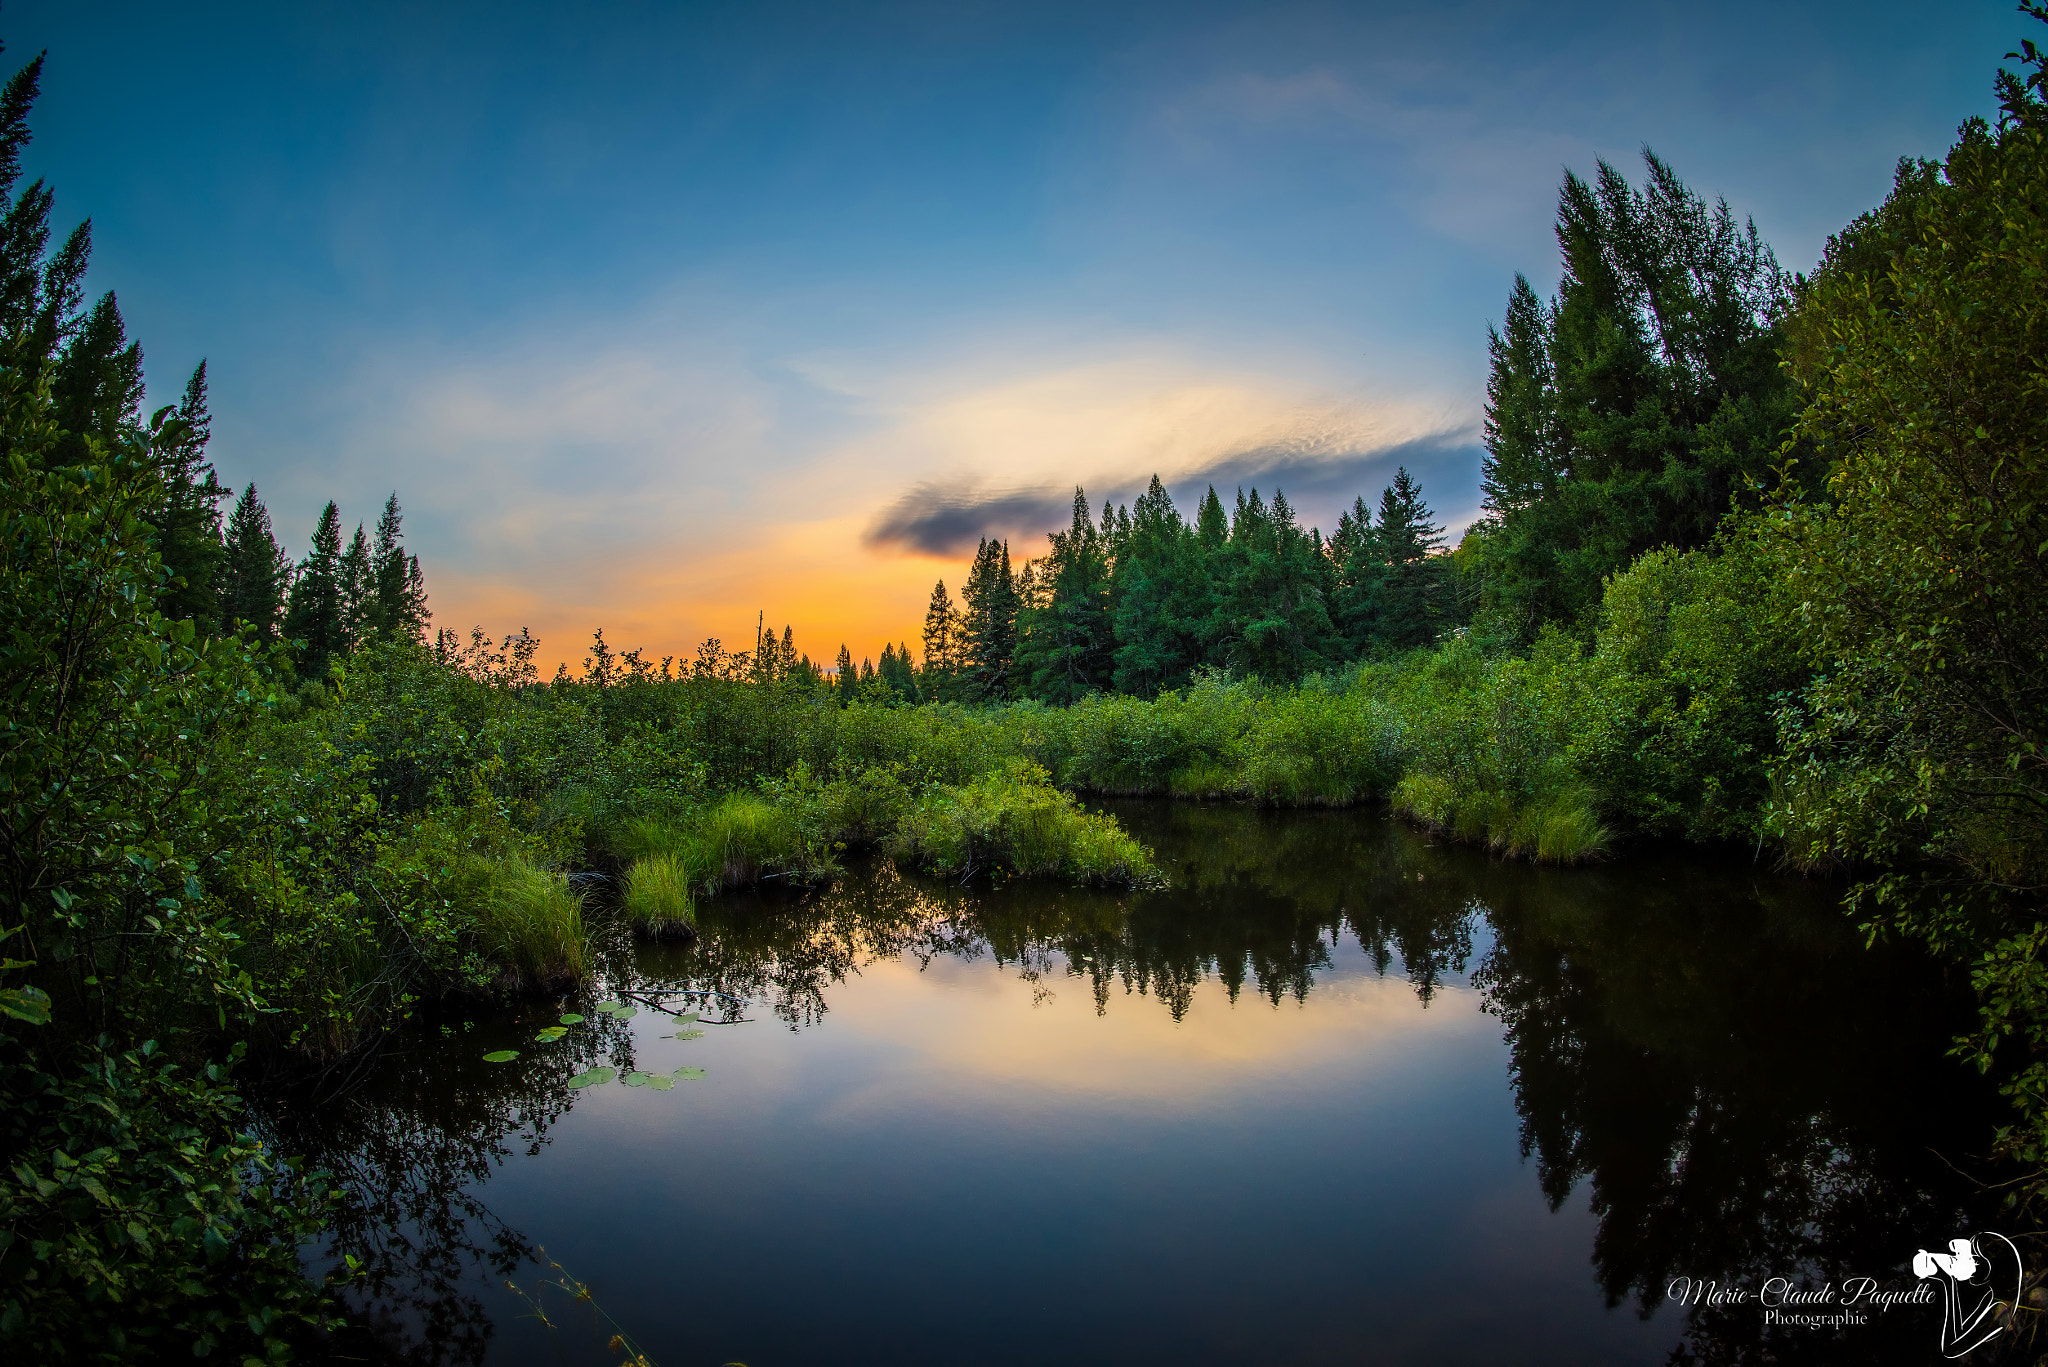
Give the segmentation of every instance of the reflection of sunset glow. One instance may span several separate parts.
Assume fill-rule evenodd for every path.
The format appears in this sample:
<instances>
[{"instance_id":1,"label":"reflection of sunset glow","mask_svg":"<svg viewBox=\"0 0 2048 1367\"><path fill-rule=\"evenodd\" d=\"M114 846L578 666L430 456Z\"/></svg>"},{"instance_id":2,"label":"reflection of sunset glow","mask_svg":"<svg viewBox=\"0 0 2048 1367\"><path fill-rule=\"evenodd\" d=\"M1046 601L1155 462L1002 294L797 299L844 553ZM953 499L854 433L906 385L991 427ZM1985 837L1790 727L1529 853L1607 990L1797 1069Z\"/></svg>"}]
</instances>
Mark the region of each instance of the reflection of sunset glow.
<instances>
[{"instance_id":1,"label":"reflection of sunset glow","mask_svg":"<svg viewBox=\"0 0 2048 1367\"><path fill-rule=\"evenodd\" d=\"M874 963L832 993L831 1030L885 1038L891 1047L918 1055L917 1071L938 1070L960 1091L997 1104L1006 1096L1048 1091L1095 1096L1118 1109L1190 1109L1226 1102L1247 1088L1342 1069L1350 1076L1389 1074L1411 1067L1419 1054L1474 1044L1498 1046L1498 1025L1477 1011L1478 994L1463 986L1442 987L1425 1014L1411 985L1397 976L1336 973L1320 978L1304 1004L1286 998L1278 1007L1247 989L1233 1005L1223 984L1210 977L1195 990L1191 1007L1177 1023L1162 1003L1112 984L1106 1014L1097 1016L1090 981L1055 970L1042 978L1055 996L1034 1006L1033 987L1015 971L941 957L923 970L904 958ZM848 1095L839 1105L851 1111L889 1104L890 1081L884 1079Z\"/></svg>"}]
</instances>

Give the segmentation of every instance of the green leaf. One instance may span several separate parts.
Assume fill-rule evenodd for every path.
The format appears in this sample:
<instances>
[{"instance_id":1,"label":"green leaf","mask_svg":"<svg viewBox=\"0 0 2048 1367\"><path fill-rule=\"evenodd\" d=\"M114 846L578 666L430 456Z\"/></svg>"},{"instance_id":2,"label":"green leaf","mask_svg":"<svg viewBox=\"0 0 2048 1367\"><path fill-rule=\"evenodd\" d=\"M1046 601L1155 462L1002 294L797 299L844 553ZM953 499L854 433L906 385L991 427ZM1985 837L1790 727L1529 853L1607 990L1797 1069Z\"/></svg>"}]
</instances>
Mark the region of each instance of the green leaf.
<instances>
[{"instance_id":1,"label":"green leaf","mask_svg":"<svg viewBox=\"0 0 2048 1367\"><path fill-rule=\"evenodd\" d=\"M37 988L27 987L16 989L0 989L0 1013L33 1024L47 1024L51 1015L51 1001L48 994Z\"/></svg>"},{"instance_id":2,"label":"green leaf","mask_svg":"<svg viewBox=\"0 0 2048 1367\"><path fill-rule=\"evenodd\" d=\"M501 1063L512 1061L520 1057L517 1050L500 1050L487 1053L483 1057L486 1062Z\"/></svg>"},{"instance_id":3,"label":"green leaf","mask_svg":"<svg viewBox=\"0 0 2048 1367\"><path fill-rule=\"evenodd\" d=\"M560 1023L565 1026L579 1024L586 1022L586 1016L574 1013L565 1013L559 1017Z\"/></svg>"},{"instance_id":4,"label":"green leaf","mask_svg":"<svg viewBox=\"0 0 2048 1367\"><path fill-rule=\"evenodd\" d=\"M676 1032L675 1034L663 1037L677 1040L686 1041L702 1038L706 1031L699 1029L689 1029Z\"/></svg>"},{"instance_id":5,"label":"green leaf","mask_svg":"<svg viewBox=\"0 0 2048 1367\"><path fill-rule=\"evenodd\" d=\"M674 1085L674 1078L666 1075L651 1075L646 1084L657 1090L671 1090Z\"/></svg>"},{"instance_id":6,"label":"green leaf","mask_svg":"<svg viewBox=\"0 0 2048 1367\"><path fill-rule=\"evenodd\" d=\"M598 1003L593 1009L597 1012L603 1014L611 1014L621 1009L624 1003L614 1000Z\"/></svg>"},{"instance_id":7,"label":"green leaf","mask_svg":"<svg viewBox=\"0 0 2048 1367\"><path fill-rule=\"evenodd\" d=\"M677 1068L670 1076L678 1080L695 1080L703 1078L707 1075L706 1070L700 1067L687 1066Z\"/></svg>"},{"instance_id":8,"label":"green leaf","mask_svg":"<svg viewBox=\"0 0 2048 1367\"><path fill-rule=\"evenodd\" d=\"M558 1040L568 1033L567 1027L557 1025L542 1028L535 1036L536 1042L546 1043Z\"/></svg>"},{"instance_id":9,"label":"green leaf","mask_svg":"<svg viewBox=\"0 0 2048 1367\"><path fill-rule=\"evenodd\" d=\"M615 1069L608 1066L597 1066L571 1077L567 1085L573 1089L580 1089L608 1082L617 1076Z\"/></svg>"},{"instance_id":10,"label":"green leaf","mask_svg":"<svg viewBox=\"0 0 2048 1367\"><path fill-rule=\"evenodd\" d=\"M638 1070L627 1073L623 1080L627 1086L640 1087L648 1085L651 1080L650 1075Z\"/></svg>"},{"instance_id":11,"label":"green leaf","mask_svg":"<svg viewBox=\"0 0 2048 1367\"><path fill-rule=\"evenodd\" d=\"M623 1021L631 1018L637 1014L637 1008L631 1005L623 1005L610 1013L615 1020Z\"/></svg>"}]
</instances>

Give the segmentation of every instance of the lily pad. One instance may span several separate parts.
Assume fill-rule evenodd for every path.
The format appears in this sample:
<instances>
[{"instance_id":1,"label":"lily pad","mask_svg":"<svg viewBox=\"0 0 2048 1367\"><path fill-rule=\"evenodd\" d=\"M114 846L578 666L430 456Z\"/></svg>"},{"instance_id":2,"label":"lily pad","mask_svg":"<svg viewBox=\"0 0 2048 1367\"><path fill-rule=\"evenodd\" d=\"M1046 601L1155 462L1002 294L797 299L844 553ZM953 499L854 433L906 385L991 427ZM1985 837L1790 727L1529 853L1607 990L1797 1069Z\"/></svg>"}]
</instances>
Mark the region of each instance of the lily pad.
<instances>
[{"instance_id":1,"label":"lily pad","mask_svg":"<svg viewBox=\"0 0 2048 1367\"><path fill-rule=\"evenodd\" d=\"M611 1014L623 1008L625 1003L614 1000L599 1003L593 1008L600 1014Z\"/></svg>"},{"instance_id":2,"label":"lily pad","mask_svg":"<svg viewBox=\"0 0 2048 1367\"><path fill-rule=\"evenodd\" d=\"M675 1070L670 1076L678 1080L693 1080L700 1079L706 1076L706 1070L700 1067L686 1066Z\"/></svg>"},{"instance_id":3,"label":"lily pad","mask_svg":"<svg viewBox=\"0 0 2048 1367\"><path fill-rule=\"evenodd\" d=\"M669 1090L673 1088L675 1081L673 1077L666 1075L653 1075L648 1078L647 1085L657 1090Z\"/></svg>"},{"instance_id":4,"label":"lily pad","mask_svg":"<svg viewBox=\"0 0 2048 1367\"><path fill-rule=\"evenodd\" d=\"M501 1050L487 1053L483 1057L486 1062L501 1063L513 1061L519 1057L519 1052L515 1050Z\"/></svg>"},{"instance_id":5,"label":"lily pad","mask_svg":"<svg viewBox=\"0 0 2048 1367\"><path fill-rule=\"evenodd\" d=\"M627 1086L641 1087L648 1085L651 1080L650 1075L642 1071L637 1070L627 1073L623 1080Z\"/></svg>"},{"instance_id":6,"label":"lily pad","mask_svg":"<svg viewBox=\"0 0 2048 1367\"><path fill-rule=\"evenodd\" d=\"M691 1013L674 1015L673 1020L678 1025L685 1025L697 1022L700 1018L700 1013L693 1012Z\"/></svg>"},{"instance_id":7,"label":"lily pad","mask_svg":"<svg viewBox=\"0 0 2048 1367\"><path fill-rule=\"evenodd\" d=\"M597 1066L570 1078L567 1085L573 1089L579 1089L611 1081L617 1075L616 1070L608 1066Z\"/></svg>"},{"instance_id":8,"label":"lily pad","mask_svg":"<svg viewBox=\"0 0 2048 1367\"><path fill-rule=\"evenodd\" d=\"M567 1026L584 1023L587 1017L576 1013L565 1013L559 1017L559 1021L562 1025Z\"/></svg>"},{"instance_id":9,"label":"lily pad","mask_svg":"<svg viewBox=\"0 0 2048 1367\"><path fill-rule=\"evenodd\" d=\"M631 1005L623 1005L609 1014L617 1021L624 1021L630 1019L637 1014L638 1008Z\"/></svg>"},{"instance_id":10,"label":"lily pad","mask_svg":"<svg viewBox=\"0 0 2048 1367\"><path fill-rule=\"evenodd\" d=\"M536 1042L548 1043L564 1037L568 1032L566 1027L557 1025L542 1028L535 1036Z\"/></svg>"},{"instance_id":11,"label":"lily pad","mask_svg":"<svg viewBox=\"0 0 2048 1367\"><path fill-rule=\"evenodd\" d=\"M705 1033L702 1029L686 1029L664 1037L684 1041L702 1038Z\"/></svg>"}]
</instances>

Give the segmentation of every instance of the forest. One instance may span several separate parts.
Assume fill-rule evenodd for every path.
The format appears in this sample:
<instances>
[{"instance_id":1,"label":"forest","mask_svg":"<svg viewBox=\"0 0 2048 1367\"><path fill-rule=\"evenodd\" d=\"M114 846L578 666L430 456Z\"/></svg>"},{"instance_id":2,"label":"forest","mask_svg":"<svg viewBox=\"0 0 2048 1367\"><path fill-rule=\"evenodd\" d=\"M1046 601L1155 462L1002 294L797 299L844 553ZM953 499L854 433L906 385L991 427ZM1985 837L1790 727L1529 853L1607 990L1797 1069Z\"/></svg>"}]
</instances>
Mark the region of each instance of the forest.
<instances>
[{"instance_id":1,"label":"forest","mask_svg":"<svg viewBox=\"0 0 2048 1367\"><path fill-rule=\"evenodd\" d=\"M1185 518L1157 479L1130 507L1075 505L1035 558L985 539L954 598L936 585L921 640L821 669L785 630L656 661L595 635L580 668L541 677L532 636L436 630L395 492L370 533L327 504L300 559L281 549L256 488L222 489L209 462L206 368L155 411L113 293L85 302L90 224L52 246L52 188L18 184L42 62L28 62L0 93L0 393L4 849L0 920L0 1338L27 1360L287 1359L338 1325L337 1284L309 1281L297 1250L336 1222L344 1193L251 1127L240 1089L251 1080L340 1067L433 1002L558 990L590 973L586 919L617 914L645 936L688 936L700 901L767 878L818 885L865 853L956 879L1048 878L1139 889L1158 880L1151 853L1086 799L1118 793L1282 805L1385 804L1407 819L1513 859L1572 864L1663 838L1842 880L1845 913L1874 938L1918 941L1969 978L1982 1010L1955 1055L2002 1080L2010 1123L1987 1136L2033 1225L2048 1174L2048 334L2048 62L2030 40L1997 79L1998 119L1967 121L1943 159L1901 161L1890 196L1836 234L1810 275L1784 271L1757 232L1646 151L1639 180L1610 164L1564 178L1556 213L1561 283L1548 300L1517 276L1489 345L1482 517L1452 548L1407 470L1324 533L1301 525L1282 491L1208 492ZM587 897L589 869L617 875L616 907Z\"/></svg>"}]
</instances>

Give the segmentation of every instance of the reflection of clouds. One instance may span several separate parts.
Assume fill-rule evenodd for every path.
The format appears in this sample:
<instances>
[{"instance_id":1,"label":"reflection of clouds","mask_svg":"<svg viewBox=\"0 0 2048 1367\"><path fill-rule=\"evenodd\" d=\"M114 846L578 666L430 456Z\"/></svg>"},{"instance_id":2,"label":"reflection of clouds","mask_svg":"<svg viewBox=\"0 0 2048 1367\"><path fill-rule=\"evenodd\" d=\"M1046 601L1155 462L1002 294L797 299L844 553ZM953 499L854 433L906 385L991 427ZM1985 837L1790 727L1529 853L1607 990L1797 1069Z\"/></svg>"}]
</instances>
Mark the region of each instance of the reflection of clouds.
<instances>
[{"instance_id":1,"label":"reflection of clouds","mask_svg":"<svg viewBox=\"0 0 2048 1367\"><path fill-rule=\"evenodd\" d=\"M1442 988L1426 1014L1408 983L1354 973L1320 977L1309 1000L1277 1007L1248 994L1231 1003L1225 986L1210 978L1194 989L1192 1008L1177 1022L1157 1003L1116 997L1099 1017L1085 980L1052 972L1042 977L1054 996L1046 1002L1011 967L946 959L922 969L901 959L869 966L834 996L832 1029L879 1038L918 1057L914 1071L940 1070L958 1092L992 1104L1028 1104L1030 1094L1049 1091L1097 1096L1119 1108L1195 1108L1228 1103L1246 1089L1323 1075L1334 1069L1392 1080L1444 1049L1498 1048L1498 1027L1480 1012L1478 994L1466 987ZM889 1103L885 1079L842 1103L855 1110Z\"/></svg>"}]
</instances>

